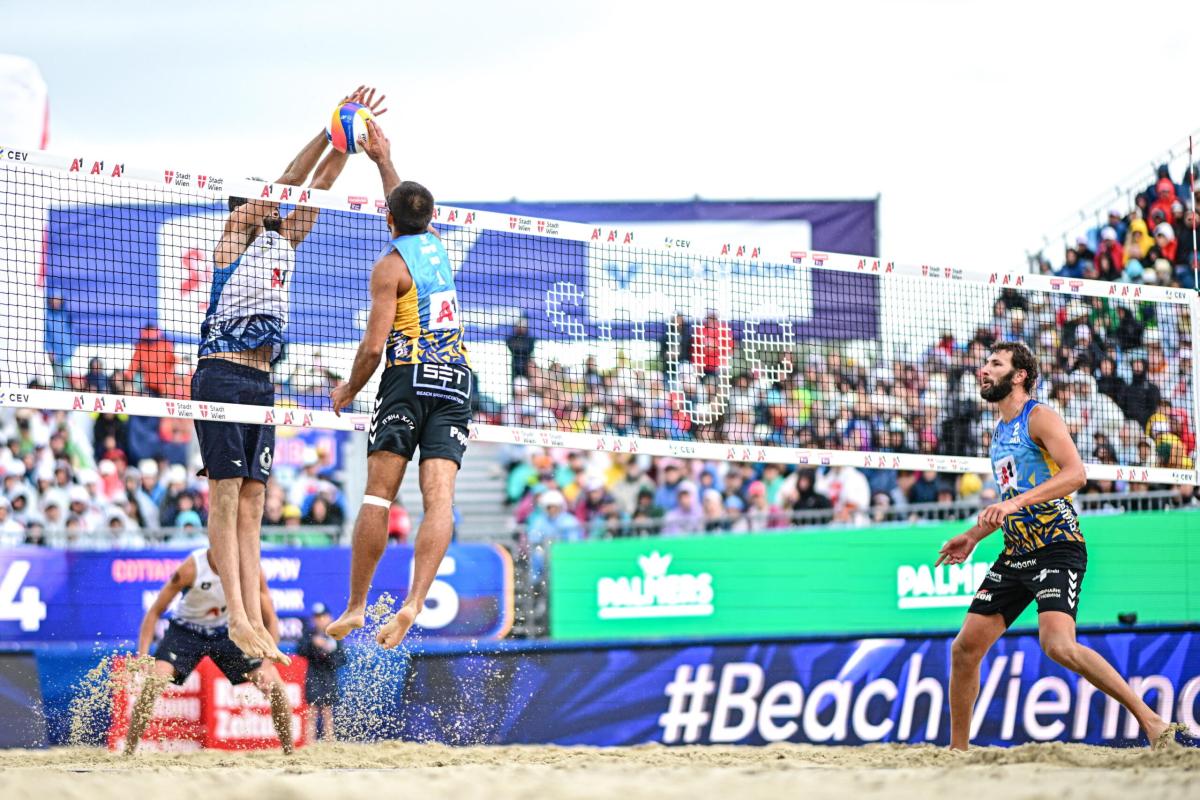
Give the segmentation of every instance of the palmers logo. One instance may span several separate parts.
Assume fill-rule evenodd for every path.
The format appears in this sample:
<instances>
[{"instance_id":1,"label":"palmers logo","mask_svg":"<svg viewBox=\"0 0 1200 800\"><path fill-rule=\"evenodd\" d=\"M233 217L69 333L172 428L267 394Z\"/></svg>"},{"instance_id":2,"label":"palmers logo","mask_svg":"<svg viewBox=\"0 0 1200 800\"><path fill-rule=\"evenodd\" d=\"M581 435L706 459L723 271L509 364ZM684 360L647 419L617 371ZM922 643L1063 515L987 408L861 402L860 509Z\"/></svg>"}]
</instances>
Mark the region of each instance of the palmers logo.
<instances>
[{"instance_id":1,"label":"palmers logo","mask_svg":"<svg viewBox=\"0 0 1200 800\"><path fill-rule=\"evenodd\" d=\"M911 565L902 565L897 568L897 607L902 610L969 606L987 574L989 567L986 562L968 562L961 564L932 567L927 564Z\"/></svg>"},{"instance_id":2,"label":"palmers logo","mask_svg":"<svg viewBox=\"0 0 1200 800\"><path fill-rule=\"evenodd\" d=\"M630 577L600 578L597 583L598 618L603 619L622 619L688 617L707 617L713 614L715 593L712 573L667 575L673 557L655 552L637 558L642 575Z\"/></svg>"}]
</instances>

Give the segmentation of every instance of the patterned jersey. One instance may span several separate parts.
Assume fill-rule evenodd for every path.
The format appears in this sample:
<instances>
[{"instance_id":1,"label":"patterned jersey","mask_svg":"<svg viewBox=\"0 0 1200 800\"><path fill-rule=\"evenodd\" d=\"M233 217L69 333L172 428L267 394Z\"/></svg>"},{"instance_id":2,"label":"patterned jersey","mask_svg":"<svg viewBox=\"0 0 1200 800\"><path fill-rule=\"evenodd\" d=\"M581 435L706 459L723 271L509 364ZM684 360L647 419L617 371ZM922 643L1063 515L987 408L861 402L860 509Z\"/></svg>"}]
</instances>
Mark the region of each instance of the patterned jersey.
<instances>
[{"instance_id":1,"label":"patterned jersey","mask_svg":"<svg viewBox=\"0 0 1200 800\"><path fill-rule=\"evenodd\" d=\"M295 251L289 241L277 232L265 231L252 242L241 256L227 267L214 269L210 300L201 329L199 356L207 356L252 350L265 346L272 346L272 362L281 354L288 317L289 297L288 278L295 264Z\"/></svg>"},{"instance_id":2,"label":"patterned jersey","mask_svg":"<svg viewBox=\"0 0 1200 800\"><path fill-rule=\"evenodd\" d=\"M412 278L412 287L397 299L395 316L387 344L387 366L422 363L451 364L469 366L452 267L448 256L439 238L431 233L397 237L390 244L404 259Z\"/></svg>"},{"instance_id":3,"label":"patterned jersey","mask_svg":"<svg viewBox=\"0 0 1200 800\"><path fill-rule=\"evenodd\" d=\"M1048 480L1061 469L1047 451L1033 440L1028 431L1028 417L1039 402L1031 398L1012 421L999 421L991 443L990 454L994 475L1004 500L1014 497ZM1004 535L1006 556L1024 554L1051 543L1066 541L1083 542L1078 516L1069 498L1058 498L1024 508L1006 517L1001 526Z\"/></svg>"}]
</instances>

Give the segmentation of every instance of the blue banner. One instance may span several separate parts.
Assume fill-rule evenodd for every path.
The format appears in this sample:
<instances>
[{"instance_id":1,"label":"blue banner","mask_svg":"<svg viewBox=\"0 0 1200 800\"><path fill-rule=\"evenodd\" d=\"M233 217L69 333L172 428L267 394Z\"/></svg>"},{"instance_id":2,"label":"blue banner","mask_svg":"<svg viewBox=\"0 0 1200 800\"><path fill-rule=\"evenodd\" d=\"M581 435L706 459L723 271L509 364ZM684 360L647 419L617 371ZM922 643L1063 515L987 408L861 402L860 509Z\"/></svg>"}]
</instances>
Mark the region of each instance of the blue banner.
<instances>
[{"instance_id":1,"label":"blue banner","mask_svg":"<svg viewBox=\"0 0 1200 800\"><path fill-rule=\"evenodd\" d=\"M0 641L37 642L117 643L136 639L141 617L188 552L172 550L86 552L20 548L0 551ZM480 544L452 545L441 566L416 630L422 636L479 639L504 637L511 627L513 610L511 557L502 547ZM264 550L262 562L285 639L296 639L314 603L322 602L339 612L348 591L350 550L346 548ZM371 600L386 592L400 601L405 597L411 573L412 546L388 547L378 569Z\"/></svg>"},{"instance_id":2,"label":"blue banner","mask_svg":"<svg viewBox=\"0 0 1200 800\"><path fill-rule=\"evenodd\" d=\"M669 744L763 744L776 741L855 745L875 742L948 743L951 637L922 639L868 639L845 641L535 650L531 652L417 656L406 675L407 684L396 705L399 737L459 744L488 743L544 743L605 746L659 742ZM1002 637L984 661L972 739L978 745L1006 745L1053 740L1112 745L1136 745L1140 735L1135 720L1117 704L1042 654L1036 635ZM1159 714L1200 734L1200 632L1149 632L1082 635L1079 640L1105 657Z\"/></svg>"},{"instance_id":3,"label":"blue banner","mask_svg":"<svg viewBox=\"0 0 1200 800\"><path fill-rule=\"evenodd\" d=\"M641 339L657 342L666 321L677 311L698 321L713 309L743 338L750 322L759 336L775 336L784 322L795 339L874 338L878 332L878 285L873 276L810 269L814 250L876 255L875 201L695 203L485 204L487 208L516 214L542 212L573 221L635 225L646 235L646 251L611 248L602 236L594 242L571 241L512 232L484 232L440 225L456 269L456 282L471 341L503 340L518 315L525 315L535 338L554 341ZM44 248L46 295L63 297L76 345L133 344L143 324L156 323L174 343L195 344L210 294L212 275L211 255L227 214L220 205L151 204L139 205L93 205L51 209ZM379 216L323 210L310 236L299 248L289 281L291 296L288 341L294 345L357 342L369 303L368 272L388 242L385 224ZM751 241L800 256L794 264L770 265L701 257L688 253L689 240Z\"/></svg>"}]
</instances>

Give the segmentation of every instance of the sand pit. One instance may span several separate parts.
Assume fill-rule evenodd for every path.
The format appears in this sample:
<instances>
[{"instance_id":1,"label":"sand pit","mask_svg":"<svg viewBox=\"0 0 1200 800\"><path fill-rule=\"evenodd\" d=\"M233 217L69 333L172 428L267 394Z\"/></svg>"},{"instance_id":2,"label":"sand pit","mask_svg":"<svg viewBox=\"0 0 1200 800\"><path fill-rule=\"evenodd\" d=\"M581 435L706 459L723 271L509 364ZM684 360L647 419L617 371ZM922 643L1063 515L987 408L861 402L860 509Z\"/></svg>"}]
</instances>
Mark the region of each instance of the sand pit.
<instances>
[{"instance_id":1,"label":"sand pit","mask_svg":"<svg viewBox=\"0 0 1200 800\"><path fill-rule=\"evenodd\" d=\"M188 754L147 753L129 760L90 748L0 752L0 796L8 800L46 800L53 797L92 800L184 796L225 800L289 798L451 797L460 800L475 798L683 798L720 797L736 800L785 797L910 799L958 796L1059 800L1066 798L1196 798L1200 789L1200 750L1177 748L1158 753L1061 744L1029 745L1007 749L985 748L963 756L928 746L884 745L852 748L776 745L765 747L665 747L656 745L609 749L527 746L455 748L405 743L384 743L368 745L321 745L304 749L291 759L275 753L208 752Z\"/></svg>"}]
</instances>

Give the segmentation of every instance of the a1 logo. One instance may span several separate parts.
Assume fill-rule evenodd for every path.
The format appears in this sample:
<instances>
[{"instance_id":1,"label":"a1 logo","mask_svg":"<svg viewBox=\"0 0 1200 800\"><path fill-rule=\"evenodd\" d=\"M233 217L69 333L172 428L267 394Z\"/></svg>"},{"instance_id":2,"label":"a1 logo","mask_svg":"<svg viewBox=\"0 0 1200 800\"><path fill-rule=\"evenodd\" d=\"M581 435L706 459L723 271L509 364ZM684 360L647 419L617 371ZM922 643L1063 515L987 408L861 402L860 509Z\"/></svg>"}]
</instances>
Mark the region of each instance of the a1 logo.
<instances>
[{"instance_id":1,"label":"a1 logo","mask_svg":"<svg viewBox=\"0 0 1200 800\"><path fill-rule=\"evenodd\" d=\"M0 622L11 621L18 621L23 632L34 632L40 628L40 622L47 618L47 606L40 598L40 590L35 586L22 586L31 569L31 562L24 560L16 560L10 563L0 583Z\"/></svg>"}]
</instances>

